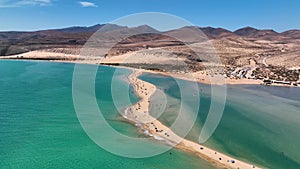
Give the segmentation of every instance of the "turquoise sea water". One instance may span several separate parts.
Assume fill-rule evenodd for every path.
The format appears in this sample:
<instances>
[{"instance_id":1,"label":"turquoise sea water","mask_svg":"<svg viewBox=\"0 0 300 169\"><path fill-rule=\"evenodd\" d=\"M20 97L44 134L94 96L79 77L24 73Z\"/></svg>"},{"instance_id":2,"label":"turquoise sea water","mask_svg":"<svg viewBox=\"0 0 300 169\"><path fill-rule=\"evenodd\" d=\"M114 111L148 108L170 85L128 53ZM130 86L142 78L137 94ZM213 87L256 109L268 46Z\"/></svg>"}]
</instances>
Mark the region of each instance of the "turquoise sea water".
<instances>
[{"instance_id":1,"label":"turquoise sea water","mask_svg":"<svg viewBox=\"0 0 300 169\"><path fill-rule=\"evenodd\" d=\"M73 107L72 94L72 76L74 64L38 62L8 61L0 61L0 168L73 168L126 169L146 168L153 169L163 169L170 168L187 169L191 168L212 169L215 167L193 155L174 149L163 154L154 157L142 159L130 159L111 154L95 144L85 133L80 125ZM136 127L124 121L119 115L112 101L110 90L110 80L115 68L103 67L99 67L98 74L96 80L96 94L98 103L102 103L100 107L105 117L112 127L123 134L134 137L143 137L138 131ZM117 82L118 90L122 90L126 83L124 79L130 72L124 69L122 72L124 77L120 74L120 78ZM139 99L131 92L129 92L132 102L137 101ZM103 133L103 137L110 137L109 133ZM147 149L147 142L145 142L145 149ZM122 141L121 143L115 146L122 146ZM123 101L119 100L122 106Z\"/></svg>"},{"instance_id":2,"label":"turquoise sea water","mask_svg":"<svg viewBox=\"0 0 300 169\"><path fill-rule=\"evenodd\" d=\"M300 92L300 88L268 87L257 85L237 85L235 86L228 86L227 97L224 113L219 125L213 135L205 144L206 145L229 155L265 168L280 169L300 169ZM181 97L179 88L175 80L171 78L155 74L144 74L141 78L158 86L159 90L164 91L167 95L168 100L167 107L159 119L166 125L171 126L174 121L180 107L180 101ZM199 88L201 92L201 96L198 117L196 122L193 128L186 137L194 141L198 141L199 134L207 116L211 104L210 89L210 85L199 84ZM180 88L191 88L191 83L185 81ZM191 107L196 105L192 105L187 101L183 100L187 105ZM154 100L159 98L154 95ZM191 96L194 94L191 91Z\"/></svg>"}]
</instances>

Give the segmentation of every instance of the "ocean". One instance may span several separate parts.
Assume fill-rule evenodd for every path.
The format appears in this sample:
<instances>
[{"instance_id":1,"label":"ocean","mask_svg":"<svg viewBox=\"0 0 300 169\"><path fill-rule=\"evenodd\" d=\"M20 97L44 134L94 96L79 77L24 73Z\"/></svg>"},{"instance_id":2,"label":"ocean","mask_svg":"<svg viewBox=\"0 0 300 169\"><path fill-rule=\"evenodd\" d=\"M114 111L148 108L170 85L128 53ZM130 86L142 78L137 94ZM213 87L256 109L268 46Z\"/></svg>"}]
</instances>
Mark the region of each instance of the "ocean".
<instances>
[{"instance_id":1,"label":"ocean","mask_svg":"<svg viewBox=\"0 0 300 169\"><path fill-rule=\"evenodd\" d=\"M0 168L29 168L88 168L111 169L134 169L138 168L157 169L175 168L182 169L198 168L203 169L212 169L216 168L207 162L195 156L177 149L173 149L162 154L147 158L135 159L118 156L111 153L96 145L83 130L77 118L73 103L72 94L72 80L74 64L65 63L43 62L15 61L0 61ZM95 84L97 101L102 112L105 118L112 127L119 132L130 137L144 137L138 130L136 126L128 123L122 118L115 107L111 93L111 81L115 68L99 66ZM117 90L122 90L128 82L125 80L130 71L124 68L115 80ZM138 99L132 91L128 91L131 101L135 103ZM118 100L118 105L122 108L127 107L126 101ZM162 147L167 146L154 140L151 143ZM103 132L103 138L109 138L111 133L107 132ZM122 139L115 146L122 146ZM145 141L145 150L149 143Z\"/></svg>"}]
</instances>

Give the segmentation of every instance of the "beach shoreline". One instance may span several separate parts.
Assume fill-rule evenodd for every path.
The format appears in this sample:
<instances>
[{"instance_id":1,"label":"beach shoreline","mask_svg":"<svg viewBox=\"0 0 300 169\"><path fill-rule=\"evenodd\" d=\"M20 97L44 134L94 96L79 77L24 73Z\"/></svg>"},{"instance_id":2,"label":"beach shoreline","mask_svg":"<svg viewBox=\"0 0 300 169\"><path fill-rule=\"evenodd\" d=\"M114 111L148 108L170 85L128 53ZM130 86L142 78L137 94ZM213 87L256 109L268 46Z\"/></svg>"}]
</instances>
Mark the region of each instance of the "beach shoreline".
<instances>
[{"instance_id":1,"label":"beach shoreline","mask_svg":"<svg viewBox=\"0 0 300 169\"><path fill-rule=\"evenodd\" d=\"M146 135L152 137L158 141L162 141L181 150L191 153L200 157L220 168L233 168L237 169L238 168L242 169L259 168L259 167L247 163L233 158L207 147L191 141L180 137L171 130L149 114L149 110L150 100L149 100L152 95L156 90L156 86L150 83L144 81L138 78L143 72L142 70L133 70L132 74L128 77L130 82L134 88L136 94L140 97L140 101L133 105L128 108L124 116L126 119L137 124Z\"/></svg>"},{"instance_id":2,"label":"beach shoreline","mask_svg":"<svg viewBox=\"0 0 300 169\"><path fill-rule=\"evenodd\" d=\"M66 63L83 64L89 64L94 65L109 66L117 68L125 68L133 70L136 70L137 68L122 65L120 66L116 65L112 65L106 64L107 60L91 59L92 58L87 59L79 56L79 55L66 54L62 53L58 53L42 51L34 51L21 54L8 56L0 56L0 60L16 60L33 61L37 61L60 62ZM233 79L222 77L221 76L219 81L214 81L210 76L206 76L198 72L192 73L193 72L184 73L166 72L153 70L143 69L143 73L147 73L158 74L162 75L176 78L191 81L195 81L203 84L214 85L264 85L262 80L248 79ZM273 84L269 86L296 87L298 86L279 84Z\"/></svg>"}]
</instances>

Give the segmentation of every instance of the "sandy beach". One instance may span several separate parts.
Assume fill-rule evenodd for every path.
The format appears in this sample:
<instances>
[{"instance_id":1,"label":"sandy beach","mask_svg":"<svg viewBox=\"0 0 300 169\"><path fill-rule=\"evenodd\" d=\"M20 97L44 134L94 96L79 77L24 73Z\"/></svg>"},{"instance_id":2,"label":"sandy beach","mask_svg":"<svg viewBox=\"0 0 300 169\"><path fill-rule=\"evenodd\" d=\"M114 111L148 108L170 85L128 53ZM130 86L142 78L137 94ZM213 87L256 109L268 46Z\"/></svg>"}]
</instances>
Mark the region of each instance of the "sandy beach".
<instances>
[{"instance_id":1,"label":"sandy beach","mask_svg":"<svg viewBox=\"0 0 300 169\"><path fill-rule=\"evenodd\" d=\"M153 84L138 79L138 76L144 71L138 70L134 70L132 74L128 77L133 86L137 95L142 99L134 105L127 109L125 116L128 120L132 121L141 125L141 129L150 136L157 140L162 141L171 145L175 145L179 149L192 153L212 163L221 168L247 169L254 168L260 168L253 165L233 158L209 148L194 142L184 139L177 135L171 130L149 114L149 109L150 99L151 95L155 92L156 88Z\"/></svg>"},{"instance_id":2,"label":"sandy beach","mask_svg":"<svg viewBox=\"0 0 300 169\"><path fill-rule=\"evenodd\" d=\"M142 59L138 57L132 57L136 55L130 54L124 54L119 56L115 56L111 58L89 58L78 55L60 53L50 52L41 50L39 51L33 51L21 54L14 55L8 56L0 56L0 59L7 60L7 59L12 60L41 60L57 62L79 63L82 64L97 64L118 63L141 63L145 62L144 58ZM219 84L214 82L210 81L210 77L200 72L180 73L168 72L164 72L149 70L144 70L144 72L152 73L156 73L164 75L192 81L196 80L198 82L206 84ZM261 84L262 82L261 80L245 79L232 79L226 78L223 84ZM163 56L159 57L150 55L147 61L151 60L151 62L156 63L163 62L168 59ZM130 67L125 67L130 69Z\"/></svg>"},{"instance_id":3,"label":"sandy beach","mask_svg":"<svg viewBox=\"0 0 300 169\"><path fill-rule=\"evenodd\" d=\"M164 56L159 56L150 54L146 55L142 52L132 52L120 55L107 58L92 57L88 56L83 56L79 54L72 54L56 52L52 52L44 50L38 50L20 54L8 56L0 56L0 60L35 60L59 62L73 63L86 64L95 64L97 65L102 64L106 65L112 64L111 66L118 67L122 67L134 70L136 69L131 67L125 66L118 66L114 64L122 64L126 63L133 64L142 64L147 62L154 63L168 63L172 64L178 61L183 62L180 58L174 59L168 56L172 54L164 53L168 55ZM218 85L222 85L226 84L233 85L259 85L263 84L263 80L255 79L241 78L237 78L237 79L225 77L222 75L218 75L220 77L219 80L211 80L212 77L217 75L210 75L205 71L189 72L170 72L151 70L147 70L143 69L144 72L159 74L190 81L196 81L200 83ZM298 87L293 85L277 84L273 83L269 86ZM147 60L145 62L145 56L147 56Z\"/></svg>"}]
</instances>

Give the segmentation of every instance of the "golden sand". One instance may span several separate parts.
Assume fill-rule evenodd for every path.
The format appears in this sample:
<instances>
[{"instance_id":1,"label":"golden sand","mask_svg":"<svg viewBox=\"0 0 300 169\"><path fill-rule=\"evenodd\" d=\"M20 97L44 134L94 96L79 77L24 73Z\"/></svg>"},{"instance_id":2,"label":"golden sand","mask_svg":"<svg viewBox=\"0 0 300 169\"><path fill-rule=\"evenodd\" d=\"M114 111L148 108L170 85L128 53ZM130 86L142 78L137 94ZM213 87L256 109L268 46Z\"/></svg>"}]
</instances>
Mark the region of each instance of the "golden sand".
<instances>
[{"instance_id":1,"label":"golden sand","mask_svg":"<svg viewBox=\"0 0 300 169\"><path fill-rule=\"evenodd\" d=\"M141 98L140 101L130 107L126 114L126 118L129 120L140 124L142 129L146 131L151 136L158 140L163 141L173 146L174 145L180 149L188 152L193 153L210 162L221 168L247 169L260 168L234 158L233 158L209 148L194 142L182 138L176 134L171 130L149 114L150 97L155 91L157 87L152 84L138 79L138 76L144 71L140 70L134 70L132 74L129 77L129 79L134 88L137 95Z\"/></svg>"}]
</instances>

